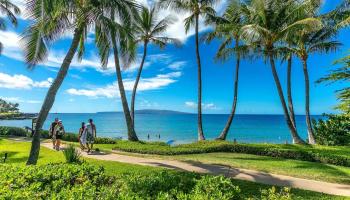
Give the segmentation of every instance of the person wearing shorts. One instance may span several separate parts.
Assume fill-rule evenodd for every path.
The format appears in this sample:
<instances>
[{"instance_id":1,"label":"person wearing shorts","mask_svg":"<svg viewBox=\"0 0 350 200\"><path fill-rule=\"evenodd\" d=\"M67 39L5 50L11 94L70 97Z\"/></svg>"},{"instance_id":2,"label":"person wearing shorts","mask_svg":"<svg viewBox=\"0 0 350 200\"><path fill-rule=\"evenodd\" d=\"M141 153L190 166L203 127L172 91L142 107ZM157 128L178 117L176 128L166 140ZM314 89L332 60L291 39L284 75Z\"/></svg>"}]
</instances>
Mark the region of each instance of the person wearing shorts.
<instances>
[{"instance_id":1,"label":"person wearing shorts","mask_svg":"<svg viewBox=\"0 0 350 200\"><path fill-rule=\"evenodd\" d=\"M86 152L90 153L90 152L93 148L94 140L96 137L96 128L95 124L94 124L92 119L89 119L89 122L86 127L84 131L84 132L86 139L86 144L88 151Z\"/></svg>"},{"instance_id":2,"label":"person wearing shorts","mask_svg":"<svg viewBox=\"0 0 350 200\"><path fill-rule=\"evenodd\" d=\"M56 126L58 123L59 119L57 118L55 118L54 122L51 123L49 130L49 137L51 137L53 146L53 149L55 149L56 138L55 137L54 130Z\"/></svg>"},{"instance_id":3,"label":"person wearing shorts","mask_svg":"<svg viewBox=\"0 0 350 200\"><path fill-rule=\"evenodd\" d=\"M60 149L60 147L61 141L65 133L64 127L62 122L63 121L59 120L57 125L56 125L54 130L55 140L55 148L58 152Z\"/></svg>"}]
</instances>

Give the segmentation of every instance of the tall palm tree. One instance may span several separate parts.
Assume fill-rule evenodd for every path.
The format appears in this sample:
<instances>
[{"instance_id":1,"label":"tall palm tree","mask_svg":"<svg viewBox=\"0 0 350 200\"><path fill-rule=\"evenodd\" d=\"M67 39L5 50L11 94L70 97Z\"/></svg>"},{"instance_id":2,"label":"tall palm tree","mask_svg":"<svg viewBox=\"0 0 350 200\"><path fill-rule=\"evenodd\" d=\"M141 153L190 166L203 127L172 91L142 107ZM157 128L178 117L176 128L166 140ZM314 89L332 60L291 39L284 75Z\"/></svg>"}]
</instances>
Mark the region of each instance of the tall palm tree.
<instances>
[{"instance_id":1,"label":"tall palm tree","mask_svg":"<svg viewBox=\"0 0 350 200\"><path fill-rule=\"evenodd\" d=\"M98 1L76 0L43 0L39 1L35 0L28 0L26 9L32 19L32 23L25 32L23 37L24 45L25 59L29 68L33 68L39 63L45 60L48 54L48 44L52 43L62 36L64 33L73 29L74 34L69 48L56 77L49 89L46 95L45 99L38 116L33 136L31 149L27 164L29 165L37 163L40 149L40 132L49 112L51 109L55 100L56 95L68 72L71 62L76 54L80 60L84 53L84 43L87 37L87 33L94 20L94 15L97 7L102 1L106 1L110 3L110 6L115 6L117 7L124 4L124 1L116 0L102 0Z\"/></svg>"},{"instance_id":2,"label":"tall palm tree","mask_svg":"<svg viewBox=\"0 0 350 200\"><path fill-rule=\"evenodd\" d=\"M302 61L305 83L305 104L306 122L308 130L308 139L310 144L316 144L314 133L312 127L310 113L310 88L308 68L308 60L310 55L317 52L326 53L332 51L336 51L341 44L337 41L331 41L331 39L334 35L336 31L332 28L326 27L319 31L312 33L305 33L302 31L296 33L296 45L289 49Z\"/></svg>"},{"instance_id":3,"label":"tall palm tree","mask_svg":"<svg viewBox=\"0 0 350 200\"><path fill-rule=\"evenodd\" d=\"M168 30L167 29L174 21L170 15L163 18L159 20L158 15L159 11L154 7L150 8L143 7L141 11L138 14L135 21L134 30L137 38L136 41L138 43L142 43L143 47L143 54L141 62L136 78L132 93L131 106L131 116L133 121L133 125L135 125L134 111L135 105L135 101L137 88L139 83L145 60L147 55L147 49L149 44L152 43L162 49L169 43L174 43L177 47L181 42L177 39L164 36L164 32Z\"/></svg>"},{"instance_id":4,"label":"tall palm tree","mask_svg":"<svg viewBox=\"0 0 350 200\"><path fill-rule=\"evenodd\" d=\"M125 92L125 90L122 78L120 59L123 59L124 67L128 67L130 63L135 59L136 49L135 40L132 27L137 11L135 8L140 7L132 0L124 0L124 5L119 5L118 9L115 7L104 6L100 13L96 27L96 42L103 65L106 66L108 62L109 55L111 51L114 57L118 86L127 127L128 131L128 140L133 141L139 141L135 131L128 104Z\"/></svg>"},{"instance_id":5,"label":"tall palm tree","mask_svg":"<svg viewBox=\"0 0 350 200\"><path fill-rule=\"evenodd\" d=\"M16 27L18 23L15 15L19 15L21 13L20 9L14 4L10 2L12 1L6 0L0 0L0 13L5 14L12 24L13 25ZM0 18L0 30L4 31L7 27L5 21L1 16ZM3 48L3 45L0 41L0 56L2 51Z\"/></svg>"},{"instance_id":6,"label":"tall palm tree","mask_svg":"<svg viewBox=\"0 0 350 200\"><path fill-rule=\"evenodd\" d=\"M218 38L222 40L222 42L219 48L215 59L218 60L225 61L233 55L234 55L236 59L234 77L234 91L233 89L234 96L231 111L225 126L221 133L217 138L217 140L225 140L229 132L235 114L238 98L238 93L239 73L240 63L242 51L247 48L240 43L240 30L244 24L244 20L242 17L240 9L241 9L241 5L239 0L235 0L230 3L222 17L215 17L209 20L215 25L215 30L205 36L206 42L211 42L214 38ZM232 43L234 44L232 48Z\"/></svg>"},{"instance_id":7,"label":"tall palm tree","mask_svg":"<svg viewBox=\"0 0 350 200\"><path fill-rule=\"evenodd\" d=\"M294 16L300 14L300 9L305 9L304 7L299 5L297 1L273 0L252 0L246 2L243 7L243 13L249 21L249 24L242 27L242 36L246 42L256 45L270 63L272 73L280 99L285 119L292 136L294 143L303 144L305 143L298 134L297 130L293 125L285 100L282 88L275 64L275 59L277 55L276 50L280 42L290 33L299 29L312 30L317 29L321 26L321 22L317 19L313 18L305 18L300 20Z\"/></svg>"},{"instance_id":8,"label":"tall palm tree","mask_svg":"<svg viewBox=\"0 0 350 200\"><path fill-rule=\"evenodd\" d=\"M61 0L40 0L42 1L28 0L26 8L33 22L25 32L23 37L24 45L25 59L29 68L33 68L37 64L45 60L48 54L48 44L51 43L61 36L65 32L74 28L74 35L70 46L61 66L56 78L53 82L48 91L38 116L33 136L31 149L27 164L36 164L39 155L40 145L40 132L50 110L55 100L56 95L68 71L71 62L80 45L83 45L84 35L87 28L87 23L80 15L78 18L78 13L81 15L88 6L87 4L78 4L81 3L77 1Z\"/></svg>"},{"instance_id":9,"label":"tall palm tree","mask_svg":"<svg viewBox=\"0 0 350 200\"><path fill-rule=\"evenodd\" d=\"M210 16L215 16L216 12L213 8L214 4L220 0L160 0L160 5L165 7L169 7L177 11L184 11L190 13L190 16L184 20L185 24L185 29L187 33L193 25L195 29L195 36L196 56L198 68L198 124L197 122L198 130L198 140L205 140L202 123L202 78L201 73L202 69L201 62L199 47L199 20L200 16L206 18Z\"/></svg>"}]
</instances>

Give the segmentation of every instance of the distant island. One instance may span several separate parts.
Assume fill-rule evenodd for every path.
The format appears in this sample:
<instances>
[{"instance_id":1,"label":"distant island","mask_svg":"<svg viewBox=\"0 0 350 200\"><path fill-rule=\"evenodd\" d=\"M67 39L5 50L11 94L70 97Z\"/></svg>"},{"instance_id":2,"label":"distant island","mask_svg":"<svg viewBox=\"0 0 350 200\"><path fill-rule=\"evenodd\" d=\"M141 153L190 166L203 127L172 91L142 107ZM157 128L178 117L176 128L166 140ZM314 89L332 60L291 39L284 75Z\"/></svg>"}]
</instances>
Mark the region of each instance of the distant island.
<instances>
[{"instance_id":1,"label":"distant island","mask_svg":"<svg viewBox=\"0 0 350 200\"><path fill-rule=\"evenodd\" d=\"M140 110L136 110L135 113L138 114L190 114L192 113L180 112L181 111L165 110L149 109L144 109ZM121 113L120 111L118 112L97 112L101 114L102 113Z\"/></svg>"}]
</instances>

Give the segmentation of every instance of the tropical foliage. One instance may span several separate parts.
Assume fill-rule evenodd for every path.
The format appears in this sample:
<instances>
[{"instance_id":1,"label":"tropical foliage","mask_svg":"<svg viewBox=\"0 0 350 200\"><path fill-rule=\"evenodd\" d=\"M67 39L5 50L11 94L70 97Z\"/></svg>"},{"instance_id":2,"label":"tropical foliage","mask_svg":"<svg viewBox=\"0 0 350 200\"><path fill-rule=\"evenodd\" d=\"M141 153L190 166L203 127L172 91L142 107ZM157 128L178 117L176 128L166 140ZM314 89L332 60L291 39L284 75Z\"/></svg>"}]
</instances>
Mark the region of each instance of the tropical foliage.
<instances>
[{"instance_id":1,"label":"tropical foliage","mask_svg":"<svg viewBox=\"0 0 350 200\"><path fill-rule=\"evenodd\" d=\"M235 180L220 176L216 177L212 176L201 176L189 173L173 173L165 171L160 173L136 174L129 174L114 176L108 176L104 173L104 169L89 165L59 164L49 164L51 165L25 167L9 165L0 165L0 199L31 199L35 198L44 199L157 199L161 200L166 199L221 199L223 200L256 198L252 196L246 196L246 192L241 189L235 184ZM261 193L261 199L283 199L288 200L293 198L288 189L284 189L279 192L275 187L268 190L256 191L257 194Z\"/></svg>"},{"instance_id":2,"label":"tropical foliage","mask_svg":"<svg viewBox=\"0 0 350 200\"><path fill-rule=\"evenodd\" d=\"M132 93L131 102L131 116L133 121L133 125L135 125L134 115L135 111L135 105L136 93L137 89L141 76L142 71L145 61L147 54L147 49L149 44L153 44L157 46L161 49L164 49L167 44L171 43L179 46L181 42L177 39L164 36L163 34L174 21L173 17L169 15L159 20L157 15L159 11L156 7L149 8L143 7L136 17L134 28L136 36L136 41L134 41L143 45L143 54L141 62L136 78Z\"/></svg>"},{"instance_id":3,"label":"tropical foliage","mask_svg":"<svg viewBox=\"0 0 350 200\"><path fill-rule=\"evenodd\" d=\"M19 112L19 105L18 103L14 103L8 102L2 99L0 99L0 113L6 113L10 112L11 113L15 113Z\"/></svg>"},{"instance_id":4,"label":"tropical foliage","mask_svg":"<svg viewBox=\"0 0 350 200\"><path fill-rule=\"evenodd\" d=\"M5 15L10 21L12 25L17 26L18 22L16 16L17 14L18 16L21 12L18 6L17 6L9 0L0 0L0 14L1 14ZM7 29L6 20L0 15L0 31L3 31ZM0 56L2 51L3 48L3 45L0 41Z\"/></svg>"},{"instance_id":5,"label":"tropical foliage","mask_svg":"<svg viewBox=\"0 0 350 200\"><path fill-rule=\"evenodd\" d=\"M327 119L323 120L325 119L314 120L313 123L315 131L316 140L318 144L330 146L334 146L336 145L341 146L350 145L350 116L346 115L326 115Z\"/></svg>"}]
</instances>

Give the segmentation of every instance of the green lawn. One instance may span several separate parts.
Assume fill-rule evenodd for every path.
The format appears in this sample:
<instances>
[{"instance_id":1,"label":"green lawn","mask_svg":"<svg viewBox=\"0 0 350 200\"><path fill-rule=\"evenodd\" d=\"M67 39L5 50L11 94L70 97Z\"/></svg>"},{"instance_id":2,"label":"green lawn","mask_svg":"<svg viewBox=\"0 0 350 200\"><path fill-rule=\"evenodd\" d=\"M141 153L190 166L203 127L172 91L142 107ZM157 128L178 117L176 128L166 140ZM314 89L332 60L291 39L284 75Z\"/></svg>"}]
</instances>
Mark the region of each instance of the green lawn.
<instances>
[{"instance_id":1,"label":"green lawn","mask_svg":"<svg viewBox=\"0 0 350 200\"><path fill-rule=\"evenodd\" d=\"M148 174L153 173L157 173L167 169L149 167L127 164L109 161L104 161L88 159L87 162L93 165L103 166L105 168L107 175L112 175L129 173ZM0 155L2 156L4 152L10 153L7 163L19 165L24 165L27 158L30 147L30 143L26 142L18 142L6 139L0 139ZM41 148L40 157L38 164L41 165L52 163L64 162L64 158L62 152L57 152L53 150L45 148ZM295 189L291 189L294 199L350 199L350 198L340 197L336 196L326 195L319 193ZM235 180L235 184L241 188L245 195L249 196L254 195L258 195L261 189L271 188L271 186L244 181ZM187 159L186 156L176 156L176 159ZM107 148L109 145L97 145L97 147L102 148ZM198 159L205 159L200 157L211 154L200 154L202 155L197 155ZM186 172L179 172L173 171L170 173L188 173ZM241 160L241 162L246 162L245 160Z\"/></svg>"},{"instance_id":2,"label":"green lawn","mask_svg":"<svg viewBox=\"0 0 350 200\"><path fill-rule=\"evenodd\" d=\"M226 165L233 167L256 170L266 172L297 177L330 182L350 184L350 168L348 167L339 166L321 163L296 160L254 155L238 153L224 153L220 152L216 153L189 154L168 156L168 155L141 154L125 152L121 152L125 154L144 157L144 156L165 159L173 159L188 162L197 162ZM350 153L349 148L343 147L327 147L323 146L307 147L288 145L267 145L271 147L277 147L286 149L301 148L306 150L311 148L320 153L327 154L334 154L341 156L349 157ZM100 144L95 146L105 151L110 151L117 145L107 144ZM146 144L148 149L151 146ZM257 144L256 146L265 146ZM165 147L169 149L173 147ZM141 148L140 143L138 148ZM124 145L125 141L121 144Z\"/></svg>"}]
</instances>

